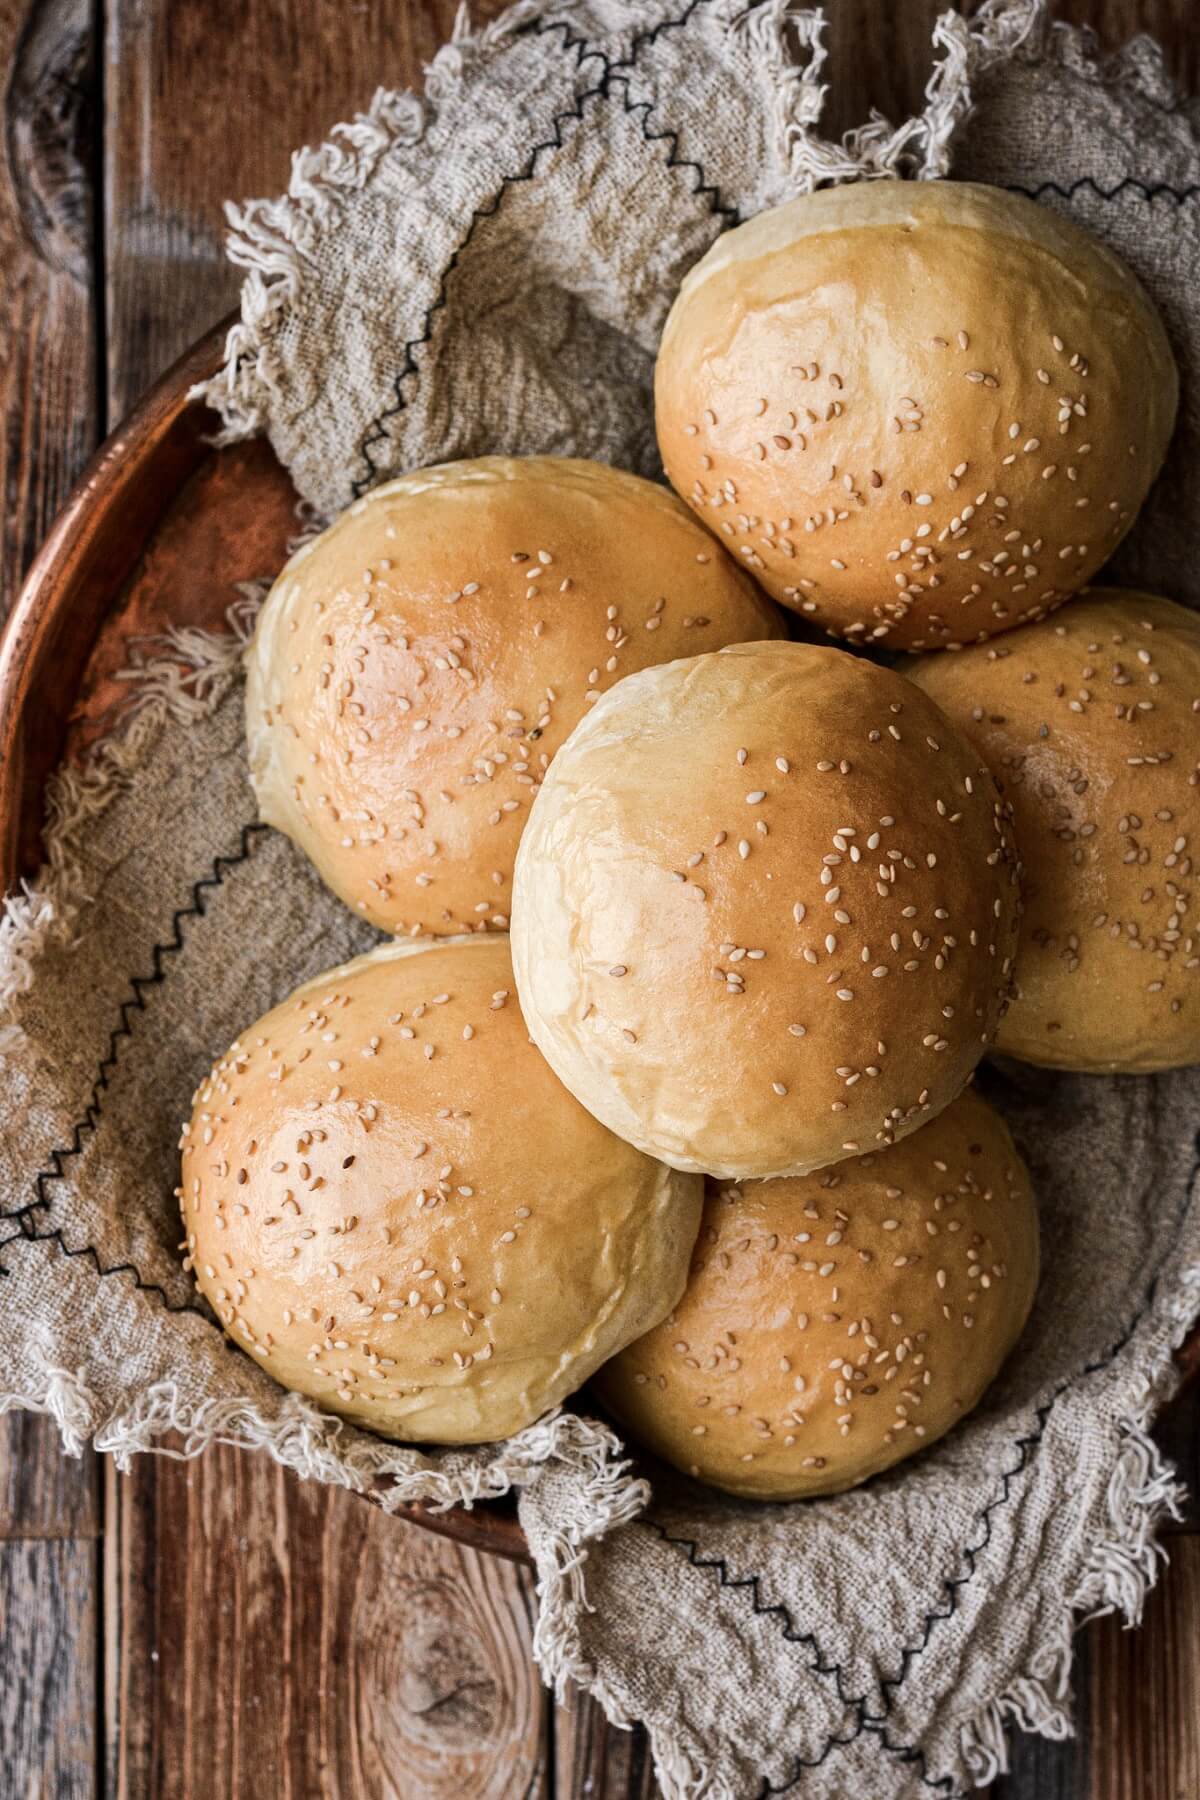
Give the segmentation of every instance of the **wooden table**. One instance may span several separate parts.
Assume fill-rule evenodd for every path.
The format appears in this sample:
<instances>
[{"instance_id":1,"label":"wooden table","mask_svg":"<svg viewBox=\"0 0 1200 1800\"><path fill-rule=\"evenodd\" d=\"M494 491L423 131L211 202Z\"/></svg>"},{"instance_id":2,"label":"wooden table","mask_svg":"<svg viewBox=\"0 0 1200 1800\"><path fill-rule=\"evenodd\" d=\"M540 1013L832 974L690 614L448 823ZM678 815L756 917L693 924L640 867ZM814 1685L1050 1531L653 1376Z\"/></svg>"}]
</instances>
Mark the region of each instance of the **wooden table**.
<instances>
[{"instance_id":1,"label":"wooden table","mask_svg":"<svg viewBox=\"0 0 1200 1800\"><path fill-rule=\"evenodd\" d=\"M530 1654L535 1599L529 1575L384 1517L353 1497L299 1482L264 1458L220 1448L187 1465L145 1456L127 1478L94 1456L67 1462L45 1421L14 1415L0 1424L0 1800L68 1800L106 1794L129 1800L339 1800L501 1797L620 1800L654 1793L643 1736L612 1731L589 1701L556 1707L539 1685ZM7 164L0 174L1 617L79 465L153 377L234 302L238 281L223 261L221 199L282 190L290 151L364 105L377 85L410 86L453 24L452 0L0 0L0 61L5 69ZM1076 1679L1080 1736L1064 1746L1023 1738L993 1800L1193 1800L1200 1796L1200 1513L1170 1538L1171 1565L1136 1635L1103 1620L1081 1634ZM840 129L876 103L893 114L909 110L924 80L934 0L833 0L833 112ZM1138 28L1158 34L1177 78L1200 90L1200 45L1189 0L1067 0L1063 16L1092 23L1113 46ZM1159 1435L1200 1487L1200 1406L1194 1398L1172 1408Z\"/></svg>"}]
</instances>

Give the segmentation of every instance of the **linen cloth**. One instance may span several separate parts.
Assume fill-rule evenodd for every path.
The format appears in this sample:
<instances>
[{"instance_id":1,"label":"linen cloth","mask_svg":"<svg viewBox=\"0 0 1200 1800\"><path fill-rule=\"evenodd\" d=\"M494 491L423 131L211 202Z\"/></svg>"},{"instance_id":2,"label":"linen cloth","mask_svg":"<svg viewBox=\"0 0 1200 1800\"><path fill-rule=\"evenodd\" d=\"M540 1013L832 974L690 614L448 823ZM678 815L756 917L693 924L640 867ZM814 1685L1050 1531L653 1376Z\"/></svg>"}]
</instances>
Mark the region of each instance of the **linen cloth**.
<instances>
[{"instance_id":1,"label":"linen cloth","mask_svg":"<svg viewBox=\"0 0 1200 1800\"><path fill-rule=\"evenodd\" d=\"M749 1507L655 1467L638 1474L585 1403L492 1448L430 1453L385 1443L286 1393L225 1339L179 1263L175 1138L194 1086L216 1052L293 986L372 941L285 840L256 826L242 743L239 655L254 603L242 598L222 639L181 632L133 661L128 716L85 766L63 770L51 788L45 870L6 906L0 939L0 1400L54 1414L68 1446L192 1455L215 1439L260 1446L305 1475L399 1500L473 1501L516 1487L540 1586L536 1650L548 1680L577 1679L620 1721L645 1720L666 1795L729 1799L785 1792L831 1800L962 1794L1005 1767L1007 1726L1067 1733L1071 1632L1081 1613L1116 1607L1135 1619L1158 1562L1155 1532L1179 1491L1146 1429L1174 1381L1172 1353L1200 1306L1200 1071L1110 1080L990 1065L980 1082L1008 1119L1033 1172L1043 1221L1044 1275L1029 1330L980 1410L935 1448L855 1493L804 1505ZM288 196L233 209L232 255L249 271L226 366L207 391L230 438L266 430L305 502L327 516L403 468L483 452L588 454L656 475L650 392L655 341L680 276L723 228L801 190L829 180L964 177L1002 184L1076 216L1133 264L1162 309L1183 371L1183 412L1168 468L1112 569L1114 578L1200 603L1200 525L1185 505L1197 458L1200 315L1189 281L1200 260L1200 107L1173 94L1148 42L1100 62L1086 36L1054 27L1035 0L994 0L971 20L942 17L925 113L896 127L876 118L837 145L819 138L824 53L819 15L776 0L524 0L478 35L463 28L430 68L424 98L380 92L367 114L296 157Z\"/></svg>"}]
</instances>

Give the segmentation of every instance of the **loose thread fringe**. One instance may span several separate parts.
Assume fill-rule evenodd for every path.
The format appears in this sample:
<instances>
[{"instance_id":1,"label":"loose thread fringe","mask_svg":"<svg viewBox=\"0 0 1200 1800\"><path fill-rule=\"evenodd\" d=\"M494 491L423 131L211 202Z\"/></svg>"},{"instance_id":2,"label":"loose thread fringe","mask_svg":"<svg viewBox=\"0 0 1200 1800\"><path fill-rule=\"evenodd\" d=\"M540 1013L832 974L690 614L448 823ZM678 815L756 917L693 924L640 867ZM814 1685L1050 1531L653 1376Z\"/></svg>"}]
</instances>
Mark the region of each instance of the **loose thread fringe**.
<instances>
[{"instance_id":1,"label":"loose thread fringe","mask_svg":"<svg viewBox=\"0 0 1200 1800\"><path fill-rule=\"evenodd\" d=\"M649 1734L655 1772L665 1800L734 1800L727 1783L718 1780L711 1764L694 1743L684 1744L680 1735L668 1736L651 1728Z\"/></svg>"},{"instance_id":2,"label":"loose thread fringe","mask_svg":"<svg viewBox=\"0 0 1200 1800\"><path fill-rule=\"evenodd\" d=\"M386 1512L419 1500L440 1511L459 1505L469 1508L535 1482L546 1467L580 1476L589 1537L599 1535L626 1514L613 1508L612 1460L621 1448L607 1427L572 1414L553 1413L496 1447L494 1453L444 1453L436 1464L418 1450L368 1437L295 1394L283 1394L277 1413L266 1413L249 1397L210 1399L191 1406L181 1400L177 1382L162 1380L106 1410L82 1370L46 1365L43 1383L34 1391L0 1391L0 1415L19 1408L53 1417L68 1455L80 1456L89 1441L127 1473L136 1454L153 1453L181 1461L192 1460L213 1444L263 1451L301 1476L360 1493L372 1493ZM645 1484L625 1479L624 1488L637 1491L635 1511L646 1503Z\"/></svg>"},{"instance_id":3,"label":"loose thread fringe","mask_svg":"<svg viewBox=\"0 0 1200 1800\"><path fill-rule=\"evenodd\" d=\"M1178 95L1165 70L1160 47L1150 38L1136 38L1116 53L1101 55L1093 32L1052 21L1047 0L987 0L969 20L953 9L939 15L931 37L936 63L925 89L925 106L919 114L897 126L876 112L837 142L823 139L817 131L829 86L821 80L828 53L823 39L827 22L824 7L796 6L795 0L762 0L736 17L732 28L745 36L772 89L771 107L778 156L798 194L812 191L821 185L887 178L938 179L949 174L953 140L973 105L973 83L1012 58L1055 61L1098 85L1132 87L1162 108L1174 104Z\"/></svg>"},{"instance_id":4,"label":"loose thread fringe","mask_svg":"<svg viewBox=\"0 0 1200 1800\"><path fill-rule=\"evenodd\" d=\"M1187 1490L1148 1433L1156 1412L1169 1396L1178 1379L1173 1356L1200 1312L1200 1267L1185 1270L1170 1315L1170 1330L1134 1408L1118 1425L1119 1442L1105 1497L1106 1530L1093 1543L1077 1588L1063 1603L1061 1614L1025 1671L963 1726L960 1743L963 1759L976 1785L986 1786L1008 1770L1008 1723L1057 1741L1071 1736L1070 1683L1076 1627L1095 1617L1119 1610L1129 1626L1139 1623L1146 1598L1167 1556L1155 1536L1166 1519L1180 1517Z\"/></svg>"},{"instance_id":5,"label":"loose thread fringe","mask_svg":"<svg viewBox=\"0 0 1200 1800\"><path fill-rule=\"evenodd\" d=\"M545 1537L544 1525L536 1543L538 1614L533 1643L534 1655L544 1680L562 1703L571 1681L589 1691L614 1726L628 1730L637 1721L605 1675L583 1648L581 1629L583 1617L594 1610L586 1593L586 1569L590 1545L639 1516L650 1502L650 1484L632 1474L621 1442L607 1426L568 1415L564 1422L586 1434L572 1444L572 1454L558 1463L581 1478L581 1490L572 1495L572 1518Z\"/></svg>"},{"instance_id":6,"label":"loose thread fringe","mask_svg":"<svg viewBox=\"0 0 1200 1800\"><path fill-rule=\"evenodd\" d=\"M465 81L521 31L551 10L561 10L561 0L519 0L494 21L472 33L466 3L459 7L451 41L442 47L426 70L424 95L378 89L367 112L334 127L324 144L295 152L286 195L225 204L231 230L226 243L230 261L247 271L241 294L241 316L227 334L223 365L216 375L191 390L216 410L224 423L213 441L220 446L264 432L267 425L267 399L278 390L281 364L279 329L309 274L318 240L334 228L351 195L365 187L388 152L419 145L439 113L460 96Z\"/></svg>"},{"instance_id":7,"label":"loose thread fringe","mask_svg":"<svg viewBox=\"0 0 1200 1800\"><path fill-rule=\"evenodd\" d=\"M383 156L395 146L417 144L425 133L428 115L424 102L412 93L395 94L379 89L366 112L335 128L326 142L315 149L306 147L293 154L288 192L283 198L227 202L225 210L231 229L226 245L230 261L248 271L242 289L241 319L227 333L223 367L214 378L192 389L220 414L225 424L215 441L222 445L265 430L265 398L278 384L278 369L270 335L298 292L320 234L332 228L349 194L364 187Z\"/></svg>"},{"instance_id":8,"label":"loose thread fringe","mask_svg":"<svg viewBox=\"0 0 1200 1800\"><path fill-rule=\"evenodd\" d=\"M68 943L80 909L88 898L82 853L82 834L87 824L103 812L128 783L144 759L168 711L165 700L140 712L121 735L102 740L82 767L62 767L47 783L45 838L46 863L33 883L25 882L17 893L4 898L0 915L0 1067L25 1040L17 1017L20 998L31 990L36 957L53 943Z\"/></svg>"},{"instance_id":9,"label":"loose thread fringe","mask_svg":"<svg viewBox=\"0 0 1200 1800\"><path fill-rule=\"evenodd\" d=\"M544 1678L562 1701L569 1680L586 1686L602 1704L612 1723L628 1727L632 1721L583 1649L580 1628L582 1616L592 1610L586 1594L585 1571L590 1543L638 1517L650 1502L650 1486L645 1480L632 1475L620 1440L605 1426L587 1421L588 1438L576 1448L576 1465L583 1477L586 1508L583 1519L561 1527L538 1557L539 1613L532 1646Z\"/></svg>"},{"instance_id":10,"label":"loose thread fringe","mask_svg":"<svg viewBox=\"0 0 1200 1800\"><path fill-rule=\"evenodd\" d=\"M415 147L509 41L550 12L562 12L561 0L521 0L480 31L472 32L465 5L460 8L452 36L427 69L424 96L378 90L367 112L333 129L324 144L296 152L286 195L227 204L229 259L245 270L240 319L228 332L221 371L194 390L222 416L219 445L257 434L267 428L270 397L280 391L285 359L282 328L316 266L315 253L355 194L367 186L390 151ZM970 22L953 10L939 16L932 39L937 58L920 115L896 127L877 113L834 145L816 134L827 88L820 78L827 58L823 9L794 6L794 0L761 0L733 18L730 29L745 36L769 83L779 159L798 191L810 191L823 183L905 176L927 179L946 175L954 133L971 107L971 78L1008 55L1045 21L1047 0L988 0ZM611 8L614 29L621 9Z\"/></svg>"},{"instance_id":11,"label":"loose thread fringe","mask_svg":"<svg viewBox=\"0 0 1200 1800\"><path fill-rule=\"evenodd\" d=\"M772 88L772 112L778 156L798 194L811 192L823 184L903 177L935 180L948 174L953 136L972 108L971 78L1011 55L1045 17L1046 0L991 0L970 22L954 10L939 15L931 38L937 60L925 90L923 112L897 126L878 113L834 143L816 133L828 87L820 79L828 54L824 39L827 18L823 8L795 7L792 0L767 0L740 15L732 28L746 37Z\"/></svg>"},{"instance_id":12,"label":"loose thread fringe","mask_svg":"<svg viewBox=\"0 0 1200 1800\"><path fill-rule=\"evenodd\" d=\"M47 783L44 840L46 862L36 878L0 901L0 1067L25 1043L19 1020L19 1001L31 989L36 958L54 943L68 944L81 908L89 898L83 851L84 830L127 788L169 719L191 724L211 716L237 678L266 582L237 583L239 597L225 612L229 630L218 634L186 626L130 642L130 661L116 676L131 689L119 728L98 742L80 765L62 765Z\"/></svg>"},{"instance_id":13,"label":"loose thread fringe","mask_svg":"<svg viewBox=\"0 0 1200 1800\"><path fill-rule=\"evenodd\" d=\"M257 615L270 584L266 579L235 583L239 598L226 609L227 632L217 633L193 626L173 627L162 633L129 639L127 647L129 662L115 677L132 688L127 710L131 717L162 700L170 717L188 723L208 718L240 674L245 650L253 635Z\"/></svg>"}]
</instances>

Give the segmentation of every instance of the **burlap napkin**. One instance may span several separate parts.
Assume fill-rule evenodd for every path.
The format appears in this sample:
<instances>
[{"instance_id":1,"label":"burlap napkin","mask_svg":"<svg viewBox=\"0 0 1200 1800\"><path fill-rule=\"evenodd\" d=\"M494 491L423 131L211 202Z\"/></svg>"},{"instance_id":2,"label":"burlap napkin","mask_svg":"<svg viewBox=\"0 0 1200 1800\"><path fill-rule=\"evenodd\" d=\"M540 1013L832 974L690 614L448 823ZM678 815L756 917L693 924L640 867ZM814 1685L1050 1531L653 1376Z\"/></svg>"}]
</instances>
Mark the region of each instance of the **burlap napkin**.
<instances>
[{"instance_id":1,"label":"burlap napkin","mask_svg":"<svg viewBox=\"0 0 1200 1800\"><path fill-rule=\"evenodd\" d=\"M565 1413L492 1450L426 1454L383 1443L287 1396L222 1336L180 1269L174 1200L176 1130L197 1076L243 1025L304 977L361 948L369 933L328 896L287 842L254 826L241 740L237 655L250 607L219 640L188 633L135 660L130 715L85 769L63 772L51 793L47 867L0 923L0 1403L51 1411L74 1449L89 1437L121 1458L165 1444L191 1455L215 1438L259 1445L308 1476L399 1497L482 1498L515 1484L539 1576L538 1654L548 1679L578 1678L618 1720L645 1719L668 1796L955 1796L1004 1767L1006 1723L1058 1736L1067 1730L1071 1630L1080 1612L1115 1607L1135 1618L1156 1568L1155 1530L1178 1491L1145 1430L1172 1382L1172 1351L1200 1305L1199 1070L1152 1078L1049 1077L1010 1065L983 1074L1032 1165L1043 1215L1046 1273L1029 1331L983 1409L940 1446L863 1491L805 1506L747 1508L654 1469L652 1500L602 1423ZM250 270L226 369L209 391L232 436L266 429L306 500L331 513L384 474L485 449L594 454L654 473L649 387L655 339L679 275L724 226L817 180L954 173L1005 184L1077 214L1135 265L1163 308L1184 370L1184 414L1169 470L1113 572L1195 603L1200 532L1183 502L1196 462L1200 311L1188 289L1200 256L1200 166L1195 107L1172 96L1146 43L1101 66L1080 35L1052 29L1032 0L994 0L970 23L944 17L926 114L896 129L875 120L838 146L819 140L821 44L814 14L732 0L524 0L500 22L438 55L423 99L380 94L368 114L296 160L289 196L237 212L233 254Z\"/></svg>"}]
</instances>

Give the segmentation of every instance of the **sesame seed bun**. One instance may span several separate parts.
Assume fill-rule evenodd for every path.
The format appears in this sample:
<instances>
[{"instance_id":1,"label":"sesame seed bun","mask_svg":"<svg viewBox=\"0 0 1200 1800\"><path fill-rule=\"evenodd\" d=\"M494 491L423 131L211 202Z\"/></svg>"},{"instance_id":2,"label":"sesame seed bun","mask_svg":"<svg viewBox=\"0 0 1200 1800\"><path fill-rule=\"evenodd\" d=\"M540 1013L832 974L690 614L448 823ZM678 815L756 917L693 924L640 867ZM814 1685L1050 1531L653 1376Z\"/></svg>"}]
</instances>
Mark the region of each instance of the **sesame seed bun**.
<instances>
[{"instance_id":1,"label":"sesame seed bun","mask_svg":"<svg viewBox=\"0 0 1200 1800\"><path fill-rule=\"evenodd\" d=\"M564 1090L529 1043L514 992L507 938L478 936L455 941L390 944L310 982L243 1034L200 1085L182 1140L182 1209L195 1279L232 1338L282 1383L382 1433L410 1440L466 1443L500 1439L524 1427L569 1395L598 1365L661 1318L681 1293L702 1199L700 1181L669 1172L608 1133Z\"/></svg>"},{"instance_id":2,"label":"sesame seed bun","mask_svg":"<svg viewBox=\"0 0 1200 1800\"><path fill-rule=\"evenodd\" d=\"M843 186L801 197L725 234L687 276L665 327L656 373L656 426L671 483L771 595L836 635L898 647L934 648L976 641L1049 612L1088 580L1124 536L1162 462L1176 413L1178 377L1162 324L1137 279L1108 249L1048 209L993 188L946 182L887 181Z\"/></svg>"},{"instance_id":3,"label":"sesame seed bun","mask_svg":"<svg viewBox=\"0 0 1200 1800\"><path fill-rule=\"evenodd\" d=\"M990 766L1011 803L1024 866L1024 913L1015 970L1016 995L997 1035L996 1048L1032 1063L1077 1070L1146 1072L1200 1062L1200 925L1192 910L1194 861L1200 849L1200 616L1178 605L1129 591L1096 589L1053 620L1012 633L1002 643L914 663L910 677L943 708Z\"/></svg>"},{"instance_id":4,"label":"sesame seed bun","mask_svg":"<svg viewBox=\"0 0 1200 1800\"><path fill-rule=\"evenodd\" d=\"M508 926L514 851L536 788L558 747L597 695L633 669L740 640L783 635L780 617L667 490L611 467L579 460L486 458L427 470L379 486L291 559L266 600L248 657L247 728L251 771L262 817L298 842L331 888L371 923L394 934L450 934Z\"/></svg>"},{"instance_id":5,"label":"sesame seed bun","mask_svg":"<svg viewBox=\"0 0 1200 1800\"><path fill-rule=\"evenodd\" d=\"M993 1035L1008 990L1018 911L1017 864L994 780L944 717L898 675L828 646L747 644L632 675L601 700L563 748L538 797L517 859L512 959L530 1033L568 1088L614 1132L675 1167L735 1178L804 1173L912 1132L959 1094Z\"/></svg>"},{"instance_id":6,"label":"sesame seed bun","mask_svg":"<svg viewBox=\"0 0 1200 1800\"><path fill-rule=\"evenodd\" d=\"M688 1474L745 1498L780 1501L845 1490L933 1443L975 1406L1012 1348L1029 1314L1039 1269L1037 1216L1028 1176L1000 1117L970 1090L904 1143L816 1175L727 1188L710 1181L687 1289L670 1317L608 1364L594 1383L602 1399L638 1440Z\"/></svg>"}]
</instances>

